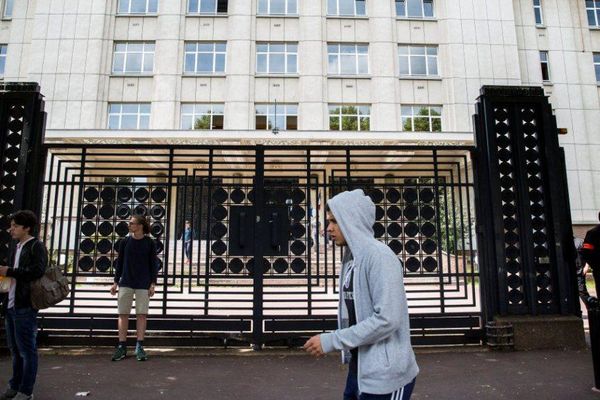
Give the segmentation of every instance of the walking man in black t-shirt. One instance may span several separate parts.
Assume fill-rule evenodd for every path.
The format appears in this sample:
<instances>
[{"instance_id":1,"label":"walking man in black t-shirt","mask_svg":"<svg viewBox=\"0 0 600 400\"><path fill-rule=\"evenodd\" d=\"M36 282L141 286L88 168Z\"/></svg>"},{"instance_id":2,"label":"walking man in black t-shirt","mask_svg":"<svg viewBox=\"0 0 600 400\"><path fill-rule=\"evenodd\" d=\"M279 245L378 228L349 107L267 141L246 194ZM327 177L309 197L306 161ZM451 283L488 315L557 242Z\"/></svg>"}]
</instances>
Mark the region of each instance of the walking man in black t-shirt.
<instances>
[{"instance_id":1,"label":"walking man in black t-shirt","mask_svg":"<svg viewBox=\"0 0 600 400\"><path fill-rule=\"evenodd\" d=\"M134 298L136 310L136 326L137 340L135 353L138 361L148 360L143 345L147 322L147 317L149 306L149 298L154 295L158 269L158 264L156 244L150 237L146 236L150 231L149 222L142 216L133 216L129 222L129 236L122 240L116 264L114 282L110 290L112 295L118 294L118 319L119 343L111 360L118 361L123 359L127 356L126 341L127 337L128 321Z\"/></svg>"},{"instance_id":2,"label":"walking man in black t-shirt","mask_svg":"<svg viewBox=\"0 0 600 400\"><path fill-rule=\"evenodd\" d=\"M592 272L597 289L600 285L600 223L587 232L582 245L579 250L579 254L581 258L580 267L578 271L579 286L580 296L588 308L598 306L598 301L596 297L589 295L585 283L585 275L586 267L589 266L592 270ZM598 218L600 219L600 212Z\"/></svg>"}]
</instances>

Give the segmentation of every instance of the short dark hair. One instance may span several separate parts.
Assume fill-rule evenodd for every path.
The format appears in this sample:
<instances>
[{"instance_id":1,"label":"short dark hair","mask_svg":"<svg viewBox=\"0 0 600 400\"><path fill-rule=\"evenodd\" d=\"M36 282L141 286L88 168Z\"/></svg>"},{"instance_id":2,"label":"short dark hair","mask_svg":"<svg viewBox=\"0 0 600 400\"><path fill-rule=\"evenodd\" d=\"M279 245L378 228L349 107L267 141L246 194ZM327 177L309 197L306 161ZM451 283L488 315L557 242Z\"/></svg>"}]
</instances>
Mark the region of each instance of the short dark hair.
<instances>
[{"instance_id":1,"label":"short dark hair","mask_svg":"<svg viewBox=\"0 0 600 400\"><path fill-rule=\"evenodd\" d=\"M9 216L10 220L14 222L17 225L23 226L25 228L30 228L29 234L33 236L37 235L38 225L38 218L35 213L29 210L19 210Z\"/></svg>"},{"instance_id":2,"label":"short dark hair","mask_svg":"<svg viewBox=\"0 0 600 400\"><path fill-rule=\"evenodd\" d=\"M141 215L133 215L132 217L138 224L142 225L144 234L149 234L150 232L150 226L148 221L147 218Z\"/></svg>"}]
</instances>

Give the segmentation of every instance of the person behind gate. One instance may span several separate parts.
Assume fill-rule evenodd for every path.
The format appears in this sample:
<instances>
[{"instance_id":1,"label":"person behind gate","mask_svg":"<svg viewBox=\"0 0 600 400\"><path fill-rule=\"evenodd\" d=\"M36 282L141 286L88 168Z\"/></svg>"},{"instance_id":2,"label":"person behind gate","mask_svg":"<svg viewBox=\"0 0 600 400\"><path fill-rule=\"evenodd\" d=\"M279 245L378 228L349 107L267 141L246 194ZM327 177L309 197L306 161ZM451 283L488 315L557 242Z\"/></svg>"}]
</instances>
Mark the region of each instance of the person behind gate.
<instances>
[{"instance_id":1,"label":"person behind gate","mask_svg":"<svg viewBox=\"0 0 600 400\"><path fill-rule=\"evenodd\" d=\"M185 220L185 229L183 234L184 244L184 250L187 264L190 265L192 264L192 246L193 238L194 232L193 234L192 224L190 220Z\"/></svg>"},{"instance_id":2,"label":"person behind gate","mask_svg":"<svg viewBox=\"0 0 600 400\"><path fill-rule=\"evenodd\" d=\"M332 332L314 336L303 345L306 351L317 357L335 350L342 350L342 360L350 364L344 394L344 400L365 400L374 399L409 400L419 371L410 341L409 320L406 296L404 288L402 264L389 247L374 238L373 226L375 222L375 204L361 190L340 193L327 202L327 231L336 245L343 247L342 270L340 276L340 293L338 313L338 329Z\"/></svg>"},{"instance_id":3,"label":"person behind gate","mask_svg":"<svg viewBox=\"0 0 600 400\"><path fill-rule=\"evenodd\" d=\"M145 217L137 215L131 218L129 222L129 231L130 235L122 240L119 247L115 270L114 282L110 290L113 296L118 293L118 319L119 343L112 357L112 361L118 361L124 359L127 355L126 345L128 326L128 321L134 298L136 311L136 331L137 339L135 354L138 361L146 361L147 357L143 344L147 323L147 316L149 308L149 298L154 295L158 269L158 262L156 244L148 235L150 231L149 223Z\"/></svg>"},{"instance_id":4,"label":"person behind gate","mask_svg":"<svg viewBox=\"0 0 600 400\"><path fill-rule=\"evenodd\" d=\"M16 212L10 216L10 227L9 231L12 239L17 241L15 248L10 252L9 261L9 266L0 266L0 276L13 278L8 294L3 296L2 313L5 317L6 335L7 343L12 359L12 377L9 382L9 386L4 393L0 396L0 400L12 399L17 400L33 399L33 391L37 373L38 359L36 340L37 334L37 317L38 311L31 306L30 291L31 282L38 280L44 275L48 262L47 250L41 241L36 238L38 227L38 218L33 212L26 210Z\"/></svg>"}]
</instances>

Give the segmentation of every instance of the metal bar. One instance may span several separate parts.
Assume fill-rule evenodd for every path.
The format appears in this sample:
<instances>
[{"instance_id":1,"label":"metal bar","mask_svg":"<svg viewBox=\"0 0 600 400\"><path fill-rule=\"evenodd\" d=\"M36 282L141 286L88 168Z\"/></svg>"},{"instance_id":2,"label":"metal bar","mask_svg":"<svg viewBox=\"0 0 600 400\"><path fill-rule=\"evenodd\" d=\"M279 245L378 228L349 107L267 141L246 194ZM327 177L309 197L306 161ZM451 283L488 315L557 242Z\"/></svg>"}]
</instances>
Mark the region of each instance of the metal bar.
<instances>
[{"instance_id":1,"label":"metal bar","mask_svg":"<svg viewBox=\"0 0 600 400\"><path fill-rule=\"evenodd\" d=\"M81 220L81 216L83 199L83 193L85 170L86 157L87 153L87 148L83 147L82 149L80 171L79 176L80 176L79 191L78 195L79 199L79 203L77 209L77 214L78 228L75 236L74 259L73 273L72 274L71 281L70 306L69 311L71 314L74 313L74 307L76 288L76 278L78 265L79 255L79 247L80 229L79 224Z\"/></svg>"},{"instance_id":2,"label":"metal bar","mask_svg":"<svg viewBox=\"0 0 600 400\"><path fill-rule=\"evenodd\" d=\"M255 350L261 350L263 343L263 280L263 255L262 238L265 237L266 229L264 211L264 185L265 181L264 172L264 163L265 151L264 147L259 145L256 149L255 169L256 173L254 181L254 202L256 209L256 221L254 243L254 263L253 280L254 284L253 299L253 346Z\"/></svg>"},{"instance_id":3,"label":"metal bar","mask_svg":"<svg viewBox=\"0 0 600 400\"><path fill-rule=\"evenodd\" d=\"M438 233L440 239L438 242L438 260L443 260L441 240L443 240L441 230L441 224L439 195L439 185L438 187L439 179L437 159L438 157L437 150L433 150L434 176L434 185L436 217L436 229ZM440 309L441 313L445 313L445 304L444 281L442 274L443 272L443 268L440 264L438 271L439 275L440 294Z\"/></svg>"}]
</instances>

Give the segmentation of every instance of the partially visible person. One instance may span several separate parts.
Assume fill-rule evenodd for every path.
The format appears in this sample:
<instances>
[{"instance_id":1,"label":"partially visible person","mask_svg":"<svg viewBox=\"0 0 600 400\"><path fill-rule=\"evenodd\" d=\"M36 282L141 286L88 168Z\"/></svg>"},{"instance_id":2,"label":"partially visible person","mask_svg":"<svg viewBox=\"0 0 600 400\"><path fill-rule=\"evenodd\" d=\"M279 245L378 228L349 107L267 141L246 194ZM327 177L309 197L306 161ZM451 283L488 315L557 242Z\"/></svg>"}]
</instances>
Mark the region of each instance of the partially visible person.
<instances>
[{"instance_id":1,"label":"partially visible person","mask_svg":"<svg viewBox=\"0 0 600 400\"><path fill-rule=\"evenodd\" d=\"M190 265L192 264L192 253L193 233L192 224L190 220L185 220L185 229L183 234L184 246L184 250L187 264Z\"/></svg>"},{"instance_id":2,"label":"partially visible person","mask_svg":"<svg viewBox=\"0 0 600 400\"><path fill-rule=\"evenodd\" d=\"M598 298L590 295L587 289L585 279L588 270L591 269L595 284L597 289L600 285L600 223L587 232L583 241L579 249L580 260L578 262L578 282L580 296L582 300L588 308L593 307L598 307ZM598 215L600 221L600 212Z\"/></svg>"},{"instance_id":3,"label":"partially visible person","mask_svg":"<svg viewBox=\"0 0 600 400\"><path fill-rule=\"evenodd\" d=\"M13 283L8 294L3 297L2 310L5 320L7 345L10 351L12 360L12 376L9 381L9 385L5 392L0 396L0 400L28 400L34 398L33 391L36 379L38 366L38 357L36 340L37 334L37 317L38 311L31 306L30 291L31 282L38 280L44 275L48 262L47 250L42 242L36 238L38 227L38 218L32 211L22 210L10 215L10 235L17 243L11 251L9 259L9 266L0 266L0 275L13 278Z\"/></svg>"},{"instance_id":4,"label":"partially visible person","mask_svg":"<svg viewBox=\"0 0 600 400\"><path fill-rule=\"evenodd\" d=\"M149 298L154 295L158 271L158 261L156 244L148 235L150 231L149 223L145 217L136 215L129 220L129 236L123 239L120 246L116 263L114 282L110 290L113 296L118 293L118 320L119 342L111 360L118 361L124 359L127 355L127 349L126 345L129 316L132 308L132 304L135 297L136 319L136 334L137 338L135 354L138 361L147 361L147 355L143 346L147 323L147 316L149 309Z\"/></svg>"}]
</instances>

